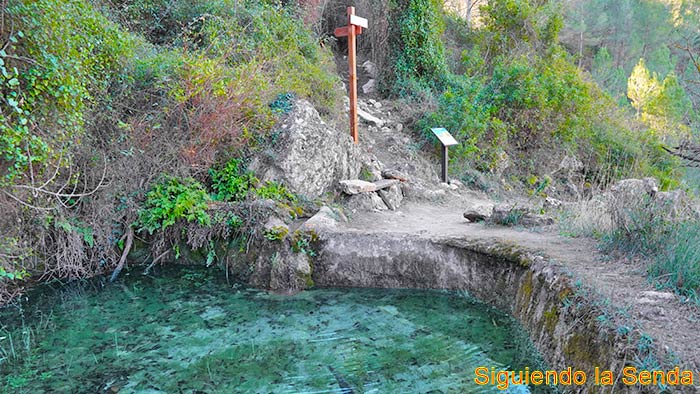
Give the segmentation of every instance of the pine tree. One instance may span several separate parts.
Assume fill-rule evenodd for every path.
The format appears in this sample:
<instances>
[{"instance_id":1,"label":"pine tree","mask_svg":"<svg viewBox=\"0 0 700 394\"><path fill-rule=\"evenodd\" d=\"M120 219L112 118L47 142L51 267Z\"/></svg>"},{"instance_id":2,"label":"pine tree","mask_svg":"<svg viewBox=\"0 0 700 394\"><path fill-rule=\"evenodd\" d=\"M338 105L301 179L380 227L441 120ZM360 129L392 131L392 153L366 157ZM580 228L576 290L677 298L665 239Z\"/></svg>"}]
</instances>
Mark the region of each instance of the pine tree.
<instances>
[{"instance_id":1,"label":"pine tree","mask_svg":"<svg viewBox=\"0 0 700 394\"><path fill-rule=\"evenodd\" d=\"M661 86L655 73L652 75L647 68L643 57L634 68L628 80L627 93L632 105L636 110L637 117L641 117L642 112L644 112L648 104L656 98L660 94Z\"/></svg>"}]
</instances>

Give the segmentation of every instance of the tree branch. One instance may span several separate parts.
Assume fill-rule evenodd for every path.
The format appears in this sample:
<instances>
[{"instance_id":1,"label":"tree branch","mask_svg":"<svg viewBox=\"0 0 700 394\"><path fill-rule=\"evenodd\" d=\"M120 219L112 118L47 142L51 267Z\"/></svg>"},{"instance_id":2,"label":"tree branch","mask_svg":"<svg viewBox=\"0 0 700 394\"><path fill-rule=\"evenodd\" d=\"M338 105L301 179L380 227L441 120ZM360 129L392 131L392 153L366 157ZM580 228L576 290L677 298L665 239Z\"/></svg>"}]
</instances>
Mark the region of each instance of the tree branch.
<instances>
[{"instance_id":1,"label":"tree branch","mask_svg":"<svg viewBox=\"0 0 700 394\"><path fill-rule=\"evenodd\" d=\"M127 229L127 236L125 246L123 251L119 262L117 266L113 272L110 278L110 282L113 282L117 278L119 274L122 270L127 260L127 257L132 247L134 237L134 233L133 228L129 226Z\"/></svg>"}]
</instances>

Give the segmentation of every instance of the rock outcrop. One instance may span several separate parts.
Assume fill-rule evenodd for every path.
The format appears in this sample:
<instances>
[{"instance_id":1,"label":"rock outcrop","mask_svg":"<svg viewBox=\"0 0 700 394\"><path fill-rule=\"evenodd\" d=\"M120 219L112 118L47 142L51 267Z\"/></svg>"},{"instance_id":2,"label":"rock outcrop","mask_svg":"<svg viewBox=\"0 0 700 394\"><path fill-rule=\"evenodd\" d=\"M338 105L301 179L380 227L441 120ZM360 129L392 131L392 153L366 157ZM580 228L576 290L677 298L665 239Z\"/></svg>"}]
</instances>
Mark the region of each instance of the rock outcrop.
<instances>
[{"instance_id":1,"label":"rock outcrop","mask_svg":"<svg viewBox=\"0 0 700 394\"><path fill-rule=\"evenodd\" d=\"M293 294L312 286L313 282L311 278L312 270L311 260L308 254L295 251L289 244L286 237L280 240L262 243L257 253L257 257L253 264L250 282L253 286L285 294Z\"/></svg>"},{"instance_id":2,"label":"rock outcrop","mask_svg":"<svg viewBox=\"0 0 700 394\"><path fill-rule=\"evenodd\" d=\"M250 167L261 180L272 180L281 182L292 191L311 199L319 197L335 188L339 180L356 178L359 173L361 161L359 151L348 134L334 129L324 122L314 107L306 100L296 100L292 110L276 128L280 134L279 139L262 157L255 160Z\"/></svg>"},{"instance_id":3,"label":"rock outcrop","mask_svg":"<svg viewBox=\"0 0 700 394\"><path fill-rule=\"evenodd\" d=\"M359 180L344 180L340 181L340 187L343 192L350 196L347 201L346 206L352 211L379 211L388 209L395 210L400 206L404 196L399 180L395 179L381 179L374 182L370 182Z\"/></svg>"},{"instance_id":4,"label":"rock outcrop","mask_svg":"<svg viewBox=\"0 0 700 394\"><path fill-rule=\"evenodd\" d=\"M665 192L660 192L656 180L652 177L642 179L627 179L619 181L612 187L607 195L607 206L614 228L621 229L630 232L638 230L641 226L645 226L655 222L683 220L697 215L687 195L681 190Z\"/></svg>"}]
</instances>

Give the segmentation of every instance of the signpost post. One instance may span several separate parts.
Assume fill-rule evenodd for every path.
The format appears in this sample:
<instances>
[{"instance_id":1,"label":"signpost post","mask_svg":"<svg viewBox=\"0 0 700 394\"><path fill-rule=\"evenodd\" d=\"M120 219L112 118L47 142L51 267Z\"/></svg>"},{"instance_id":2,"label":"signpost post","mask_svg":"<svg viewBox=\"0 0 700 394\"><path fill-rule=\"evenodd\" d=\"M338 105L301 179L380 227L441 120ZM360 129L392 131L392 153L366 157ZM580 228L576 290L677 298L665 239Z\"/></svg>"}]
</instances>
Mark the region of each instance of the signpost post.
<instances>
[{"instance_id":1,"label":"signpost post","mask_svg":"<svg viewBox=\"0 0 700 394\"><path fill-rule=\"evenodd\" d=\"M349 86L350 108L350 132L355 144L359 142L358 131L357 104L357 88L356 65L356 36L362 33L362 28L368 28L368 23L367 19L361 18L355 15L355 7L347 7L348 22L347 26L336 28L334 34L337 37L348 37L348 51L349 73Z\"/></svg>"},{"instance_id":2,"label":"signpost post","mask_svg":"<svg viewBox=\"0 0 700 394\"><path fill-rule=\"evenodd\" d=\"M449 158L448 151L448 147L459 144L454 138L446 129L442 128L431 128L431 130L439 140L442 146L442 182L448 183L448 162Z\"/></svg>"}]
</instances>

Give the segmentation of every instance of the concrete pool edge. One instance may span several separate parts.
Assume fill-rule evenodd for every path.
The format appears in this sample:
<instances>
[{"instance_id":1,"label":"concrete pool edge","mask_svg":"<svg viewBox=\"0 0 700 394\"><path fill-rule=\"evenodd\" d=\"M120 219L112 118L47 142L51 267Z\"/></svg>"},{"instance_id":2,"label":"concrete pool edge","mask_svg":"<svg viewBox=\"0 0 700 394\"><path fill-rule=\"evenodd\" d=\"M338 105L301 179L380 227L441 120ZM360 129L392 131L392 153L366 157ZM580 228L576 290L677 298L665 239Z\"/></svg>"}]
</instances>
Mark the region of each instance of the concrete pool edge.
<instances>
[{"instance_id":1,"label":"concrete pool edge","mask_svg":"<svg viewBox=\"0 0 700 394\"><path fill-rule=\"evenodd\" d=\"M585 385L559 386L565 392L589 393L625 392L629 393L660 392L657 386L625 385L620 378L622 369L634 359L635 333L622 334L599 317L606 314L603 300L594 294L581 295L580 287L563 267L542 254L530 251L514 243L463 237L416 235L401 233L366 233L326 227L318 229L317 256L313 258L313 281L317 287L355 287L441 289L466 291L478 299L511 314L524 328L535 346L553 370L564 370L569 367L586 372L587 380ZM595 367L613 371L616 380L613 386L597 385L594 378ZM677 386L676 392L696 392L693 386Z\"/></svg>"}]
</instances>

